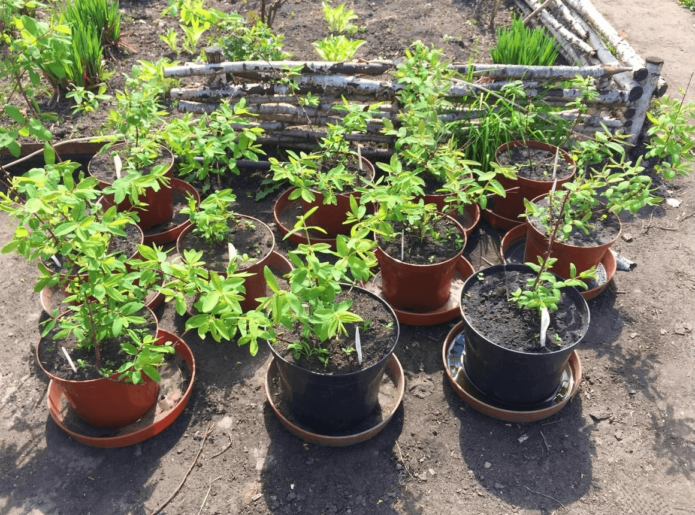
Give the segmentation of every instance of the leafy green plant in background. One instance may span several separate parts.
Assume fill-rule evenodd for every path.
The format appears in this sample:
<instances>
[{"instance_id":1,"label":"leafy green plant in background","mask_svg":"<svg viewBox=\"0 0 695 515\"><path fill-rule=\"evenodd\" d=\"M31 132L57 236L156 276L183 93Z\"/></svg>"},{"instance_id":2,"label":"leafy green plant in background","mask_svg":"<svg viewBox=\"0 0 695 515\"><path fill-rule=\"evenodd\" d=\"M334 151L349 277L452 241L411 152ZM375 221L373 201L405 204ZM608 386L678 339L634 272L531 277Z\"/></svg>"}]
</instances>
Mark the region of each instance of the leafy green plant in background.
<instances>
[{"instance_id":1,"label":"leafy green plant in background","mask_svg":"<svg viewBox=\"0 0 695 515\"><path fill-rule=\"evenodd\" d=\"M358 17L353 10L346 8L345 4L341 4L335 8L331 7L329 3L325 1L321 3L328 26L328 30L333 34L344 34L354 35L358 30L358 26L350 22L358 19Z\"/></svg>"},{"instance_id":2,"label":"leafy green plant in background","mask_svg":"<svg viewBox=\"0 0 695 515\"><path fill-rule=\"evenodd\" d=\"M528 28L524 25L522 17L515 17L510 28L499 27L497 31L497 43L490 51L494 63L501 64L536 65L547 66L553 65L558 55L554 40L543 27Z\"/></svg>"},{"instance_id":3,"label":"leafy green plant in background","mask_svg":"<svg viewBox=\"0 0 695 515\"><path fill-rule=\"evenodd\" d=\"M72 107L73 113L84 113L84 114L96 111L99 106L99 101L104 101L109 100L113 97L105 94L107 86L104 84L100 84L97 92L95 93L82 87L77 87L66 94L66 98L72 98L76 104Z\"/></svg>"},{"instance_id":4,"label":"leafy green plant in background","mask_svg":"<svg viewBox=\"0 0 695 515\"><path fill-rule=\"evenodd\" d=\"M365 40L351 40L342 35L335 36L331 34L322 40L313 42L313 45L318 55L325 61L331 61L340 62L352 59L359 47L365 43Z\"/></svg>"},{"instance_id":5,"label":"leafy green plant in background","mask_svg":"<svg viewBox=\"0 0 695 515\"><path fill-rule=\"evenodd\" d=\"M261 21L250 23L242 16L236 13L222 13L216 24L215 32L217 36L213 41L221 48L227 60L232 61L257 60L271 61L282 60L292 55L283 51L284 36L280 34L275 34L271 28Z\"/></svg>"},{"instance_id":6,"label":"leafy green plant in background","mask_svg":"<svg viewBox=\"0 0 695 515\"><path fill-rule=\"evenodd\" d=\"M689 9L693 11L695 11L695 0L678 0L679 4L680 5Z\"/></svg>"}]
</instances>

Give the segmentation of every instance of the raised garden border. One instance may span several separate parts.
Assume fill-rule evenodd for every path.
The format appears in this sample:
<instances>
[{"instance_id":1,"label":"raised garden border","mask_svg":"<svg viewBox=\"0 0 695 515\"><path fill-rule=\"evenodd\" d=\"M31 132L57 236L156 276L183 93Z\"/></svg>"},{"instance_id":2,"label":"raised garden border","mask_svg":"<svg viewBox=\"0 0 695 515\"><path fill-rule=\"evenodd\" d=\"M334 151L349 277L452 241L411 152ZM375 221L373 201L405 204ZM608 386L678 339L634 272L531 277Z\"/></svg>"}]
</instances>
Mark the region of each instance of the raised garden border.
<instances>
[{"instance_id":1,"label":"raised garden border","mask_svg":"<svg viewBox=\"0 0 695 515\"><path fill-rule=\"evenodd\" d=\"M343 97L357 103L384 102L374 122L370 123L367 134L352 135L350 139L374 144L363 151L369 157L386 158L392 151L392 139L381 134L381 118L397 119L398 105L395 95L400 86L389 77L377 79L395 68L394 61L313 62L277 61L222 62L222 52L213 46L205 51L208 64L189 63L165 69L165 77L209 77L206 86L172 88L169 93L171 98L179 101L178 110L190 112L208 112L216 109L220 101L245 98L249 110L258 116L258 124L267 133L258 143L310 150L323 133L317 126L338 122L341 116L331 107ZM472 67L477 76L485 76L493 80L480 85L457 80L448 95L459 98L498 90L510 80L521 79L529 97L543 96L546 102L560 107L576 99L580 93L577 89L563 88L556 83L572 79L577 75L595 77L598 98L590 104L590 112L583 116L574 130L590 137L603 124L610 130L629 134L628 143L637 144L652 97L664 95L668 87L661 75L663 60L651 57L644 59L618 33L588 0L548 0L541 4L535 0L514 0L527 23L544 26L557 40L561 55L576 66L531 66L472 64L451 65L464 74ZM299 88L296 95L277 81L282 78L284 68L302 66L301 74L294 79ZM483 112L460 109L440 115L449 120L479 118ZM319 105L311 108L298 105L298 96L309 92L319 96ZM576 119L577 112L566 110L557 115L565 119Z\"/></svg>"}]
</instances>

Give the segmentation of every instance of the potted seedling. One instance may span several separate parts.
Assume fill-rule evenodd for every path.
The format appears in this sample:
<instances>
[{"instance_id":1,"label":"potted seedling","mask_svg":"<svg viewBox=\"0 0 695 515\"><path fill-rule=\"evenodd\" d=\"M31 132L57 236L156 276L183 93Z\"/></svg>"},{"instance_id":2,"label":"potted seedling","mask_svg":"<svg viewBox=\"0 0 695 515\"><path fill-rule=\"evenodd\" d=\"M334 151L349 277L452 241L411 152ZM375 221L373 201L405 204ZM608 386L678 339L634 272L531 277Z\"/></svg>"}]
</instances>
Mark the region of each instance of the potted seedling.
<instances>
[{"instance_id":1,"label":"potted seedling","mask_svg":"<svg viewBox=\"0 0 695 515\"><path fill-rule=\"evenodd\" d=\"M34 287L36 291L70 282L66 303L67 311L59 315L57 308L45 323L36 353L39 365L52 380L58 383L79 416L92 425L102 427L123 426L139 418L152 408L157 399L159 374L156 369L163 365L166 355L174 352L172 345L158 338L156 318L133 293L137 273L129 272L126 255L108 251L110 238L125 235L123 228L132 219L110 207L102 216L90 203L98 194L95 178L74 181L72 175L76 165L68 162L53 164L53 154L46 152L46 169L35 169L22 177L15 178L8 193L0 193L0 208L19 221L12 240L3 247L2 252L15 251L30 261L37 261L40 275ZM42 262L58 254L67 262L65 268L75 272L72 276L49 270Z\"/></svg>"},{"instance_id":2,"label":"potted seedling","mask_svg":"<svg viewBox=\"0 0 695 515\"><path fill-rule=\"evenodd\" d=\"M269 322L267 339L276 361L289 409L298 420L315 430L329 432L353 427L370 415L377 403L381 381L386 365L398 342L399 328L396 316L386 302L369 292L350 283L369 280L371 274L370 269L376 265L373 240L367 238L368 230L354 228L351 236L338 235L337 250L332 252L327 244L302 244L289 254L295 269L285 276L290 289L282 289L268 268L264 271L271 293L257 310L268 314ZM295 230L309 231L306 221L310 212L298 221ZM335 264L320 256L334 256Z\"/></svg>"},{"instance_id":3,"label":"potted seedling","mask_svg":"<svg viewBox=\"0 0 695 515\"><path fill-rule=\"evenodd\" d=\"M195 201L191 199L188 207L182 211L190 216L191 225L183 230L177 241L176 247L180 256L184 256L186 250L197 250L202 252L208 269L219 274L225 274L234 255L242 261L238 269L249 274L245 283L245 300L241 303L244 310L252 309L259 304L255 299L266 295L266 286L262 272L268 261L275 245L274 235L268 226L256 218L235 213L231 208L236 198L231 189L225 189L211 194L197 206Z\"/></svg>"},{"instance_id":4,"label":"potted seedling","mask_svg":"<svg viewBox=\"0 0 695 515\"><path fill-rule=\"evenodd\" d=\"M526 211L525 215L528 219L525 261L534 261L537 256L544 256L549 248L549 256L558 259L551 269L561 277L569 278L571 262L580 272L598 265L606 252L620 236L621 224L618 215L623 211L629 211L633 214L646 205L655 205L661 200L652 195L651 178L642 174L641 157L633 162L626 158L624 148L618 143L619 137L597 132L597 137L603 144L597 146L594 141L580 143L576 152L578 164L585 169L584 173L556 190L553 188L547 196L533 201L525 200Z\"/></svg>"},{"instance_id":5,"label":"potted seedling","mask_svg":"<svg viewBox=\"0 0 695 515\"><path fill-rule=\"evenodd\" d=\"M372 104L365 110L344 100L342 104L333 108L346 112L339 124L328 124L326 136L320 139L318 151L308 154L288 151L288 162L280 162L274 158L269 158L275 181L286 181L295 188L289 194L289 201L301 200L304 213L317 206L309 222L310 226L319 226L328 238L334 238L339 234L349 234L350 228L346 223L350 195L359 197L356 188L365 182L373 180L375 173L373 165L361 155L359 146L355 152L347 136L366 132L368 123L379 109L379 104Z\"/></svg>"},{"instance_id":6,"label":"potted seedling","mask_svg":"<svg viewBox=\"0 0 695 515\"><path fill-rule=\"evenodd\" d=\"M106 203L115 203L120 210L135 210L139 215L141 228L147 229L168 221L173 216L173 195L170 180L173 171L174 159L172 152L157 143L155 139L156 126L161 122L162 106L157 103L157 92L146 88L133 87L126 83L126 90L116 94L117 109L110 112L108 126L115 129L122 143L108 143L88 163L88 173L98 179L104 191Z\"/></svg>"}]
</instances>

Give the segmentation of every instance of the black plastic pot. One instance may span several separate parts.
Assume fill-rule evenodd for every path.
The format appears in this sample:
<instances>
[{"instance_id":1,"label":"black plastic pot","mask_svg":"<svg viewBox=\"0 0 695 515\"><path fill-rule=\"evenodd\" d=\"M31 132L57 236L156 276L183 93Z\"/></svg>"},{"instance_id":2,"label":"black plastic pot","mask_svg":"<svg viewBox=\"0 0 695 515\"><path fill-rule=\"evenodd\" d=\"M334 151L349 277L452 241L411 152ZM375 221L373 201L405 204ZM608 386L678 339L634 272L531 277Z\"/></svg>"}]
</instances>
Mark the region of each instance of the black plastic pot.
<instances>
[{"instance_id":1,"label":"black plastic pot","mask_svg":"<svg viewBox=\"0 0 695 515\"><path fill-rule=\"evenodd\" d=\"M396 326L396 341L380 361L364 369L346 374L322 374L305 369L279 355L270 343L269 346L276 360L284 392L284 400L297 420L313 430L329 433L355 426L368 417L376 407L383 376L388 361L398 344L400 333L400 327L395 314L389 305L377 296L361 288L352 288L381 302L389 311Z\"/></svg>"},{"instance_id":2,"label":"black plastic pot","mask_svg":"<svg viewBox=\"0 0 695 515\"><path fill-rule=\"evenodd\" d=\"M569 287L562 290L577 307L582 317L584 325L581 338L558 351L539 353L529 353L505 348L491 341L472 327L461 301L461 307L466 343L466 352L464 360L465 372L472 383L484 393L498 400L501 404L511 407L527 407L542 403L556 396L561 386L561 375L571 354L583 340L589 328L590 316L588 305L577 289ZM527 265L507 265L490 266L480 272L486 276L502 274L506 271L533 272ZM473 275L465 283L462 292L462 298L478 279L477 275Z\"/></svg>"}]
</instances>

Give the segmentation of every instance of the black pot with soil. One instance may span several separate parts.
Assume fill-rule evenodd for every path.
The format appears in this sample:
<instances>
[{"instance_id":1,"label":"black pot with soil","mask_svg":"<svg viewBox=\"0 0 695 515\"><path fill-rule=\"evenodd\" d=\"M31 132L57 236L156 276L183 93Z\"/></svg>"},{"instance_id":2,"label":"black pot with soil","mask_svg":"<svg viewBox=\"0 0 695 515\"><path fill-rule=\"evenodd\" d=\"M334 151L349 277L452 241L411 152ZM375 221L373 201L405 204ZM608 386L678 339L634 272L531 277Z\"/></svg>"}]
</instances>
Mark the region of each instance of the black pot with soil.
<instances>
[{"instance_id":1,"label":"black pot with soil","mask_svg":"<svg viewBox=\"0 0 695 515\"><path fill-rule=\"evenodd\" d=\"M461 298L461 310L464 323L465 349L464 370L471 383L484 394L497 401L500 406L514 408L528 408L546 401L557 395L561 385L561 375L572 352L583 340L588 330L590 319L589 308L579 291L570 287L562 289L562 296L557 311L551 312L545 347L541 347L539 342L540 316L536 309L525 309L509 301L511 293L526 286L526 278L535 277L533 270L525 265L497 265L485 269L469 278L464 285Z\"/></svg>"},{"instance_id":2,"label":"black pot with soil","mask_svg":"<svg viewBox=\"0 0 695 515\"><path fill-rule=\"evenodd\" d=\"M325 366L316 358L308 359L302 356L297 361L286 344L299 338L299 327L292 331L281 328L279 333L281 340L274 345L268 344L277 364L285 396L291 412L296 419L313 430L326 434L356 426L378 408L378 396L385 368L399 341L400 329L396 315L387 303L375 295L361 288L344 285L344 291L336 297L336 303L351 298L354 302L351 310L369 323L347 324L348 337L341 336L321 345L329 351L329 365ZM360 336L363 360L360 366L356 353L347 354L341 349L354 346L355 326L360 327Z\"/></svg>"}]
</instances>

